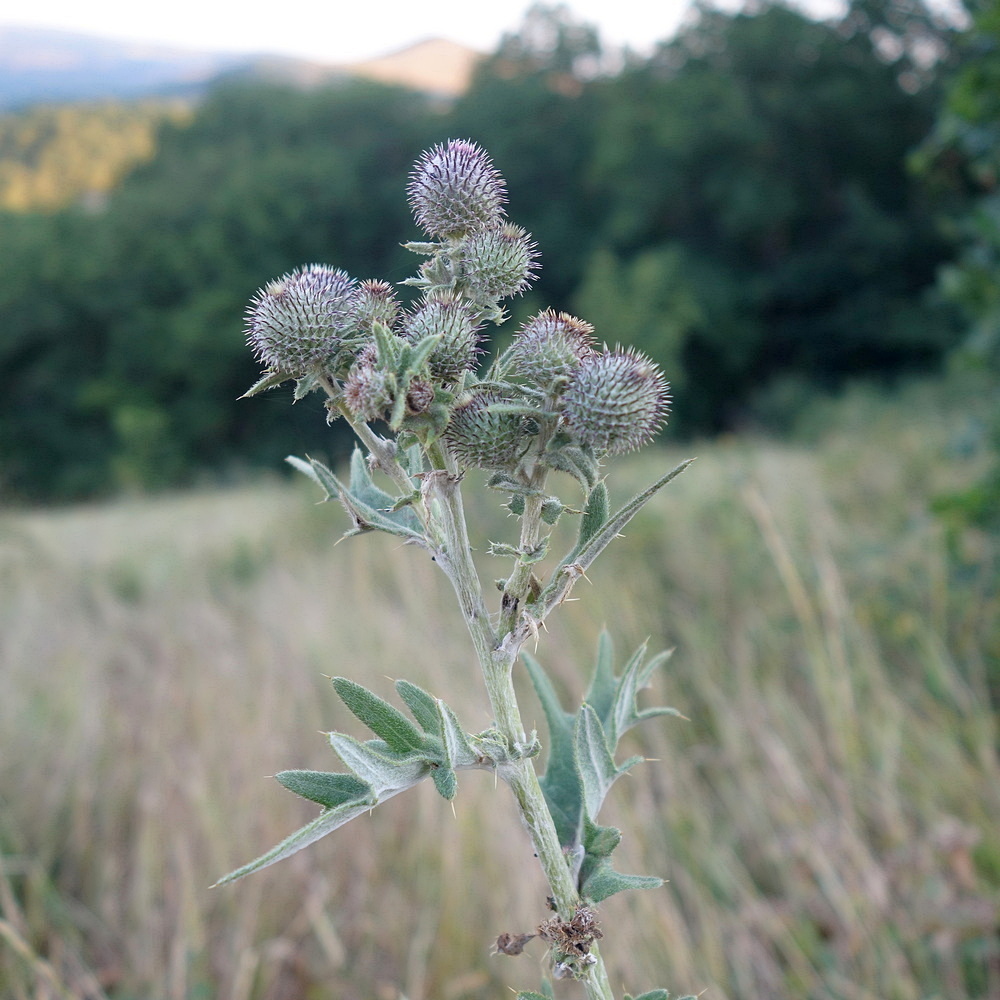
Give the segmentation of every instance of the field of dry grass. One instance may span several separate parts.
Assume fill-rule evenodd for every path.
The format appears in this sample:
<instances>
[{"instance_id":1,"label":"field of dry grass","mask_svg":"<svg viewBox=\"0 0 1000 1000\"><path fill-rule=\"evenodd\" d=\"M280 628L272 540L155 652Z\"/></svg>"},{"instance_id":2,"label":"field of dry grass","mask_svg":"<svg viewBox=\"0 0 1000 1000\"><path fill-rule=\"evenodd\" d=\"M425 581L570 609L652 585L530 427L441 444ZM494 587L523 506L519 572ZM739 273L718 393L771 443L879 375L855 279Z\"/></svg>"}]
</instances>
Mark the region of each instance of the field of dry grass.
<instances>
[{"instance_id":1,"label":"field of dry grass","mask_svg":"<svg viewBox=\"0 0 1000 1000\"><path fill-rule=\"evenodd\" d=\"M323 675L346 674L392 698L391 680L403 676L448 699L470 731L488 725L482 688L445 579L421 553L378 537L335 542L345 520L335 505L316 505L308 484L279 484L2 517L0 529L0 997L183 1000L479 1000L538 985L540 949L516 959L488 954L498 932L528 930L544 917L544 888L505 794L482 773L463 773L453 811L426 782L287 861L222 890L207 886L305 822L314 811L267 776L287 767L338 768L321 733L336 727L361 735ZM976 471L954 446L963 426L959 415L922 423L862 398L807 448L740 439L696 448L700 459L632 524L541 638L536 656L555 670L569 698L579 698L599 630L607 625L622 657L643 640L677 649L654 685L656 702L675 705L690 721L659 719L629 734L629 750L653 758L613 789L607 817L626 831L619 868L664 875L665 889L616 895L601 907L611 982L634 993L659 985L717 1000L917 1000L1000 997L1000 774L997 721L987 689L997 685L1000 603L994 542L972 534L950 540L928 510L929 498ZM619 498L689 453L648 452L620 467ZM510 528L498 512L484 509L478 520L492 538ZM545 732L540 710L523 683L525 717Z\"/></svg>"}]
</instances>

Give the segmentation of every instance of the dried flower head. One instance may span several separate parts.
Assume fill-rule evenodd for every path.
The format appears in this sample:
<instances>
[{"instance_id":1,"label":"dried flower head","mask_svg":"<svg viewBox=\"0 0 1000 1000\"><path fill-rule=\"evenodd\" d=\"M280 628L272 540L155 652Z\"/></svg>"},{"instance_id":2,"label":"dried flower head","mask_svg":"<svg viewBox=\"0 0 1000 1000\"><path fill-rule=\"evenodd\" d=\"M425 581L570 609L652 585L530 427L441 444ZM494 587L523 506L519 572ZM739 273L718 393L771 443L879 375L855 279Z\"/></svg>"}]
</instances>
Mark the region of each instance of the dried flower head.
<instances>
[{"instance_id":1,"label":"dried flower head","mask_svg":"<svg viewBox=\"0 0 1000 1000\"><path fill-rule=\"evenodd\" d=\"M271 369L299 374L332 357L359 330L356 303L357 282L345 272L317 264L312 264L289 273L269 283L256 293L245 315L247 341L258 358Z\"/></svg>"},{"instance_id":2,"label":"dried flower head","mask_svg":"<svg viewBox=\"0 0 1000 1000\"><path fill-rule=\"evenodd\" d=\"M484 391L455 409L445 432L445 440L460 465L489 469L502 469L514 462L522 445L523 416L496 410L491 408L505 401L498 395Z\"/></svg>"},{"instance_id":3,"label":"dried flower head","mask_svg":"<svg viewBox=\"0 0 1000 1000\"><path fill-rule=\"evenodd\" d=\"M461 258L463 275L479 297L489 300L496 300L520 294L530 287L536 276L538 255L537 245L525 230L511 223L499 227L480 230L470 234L463 245Z\"/></svg>"},{"instance_id":4,"label":"dried flower head","mask_svg":"<svg viewBox=\"0 0 1000 1000\"><path fill-rule=\"evenodd\" d=\"M426 151L414 167L407 188L407 197L416 221L427 233L440 238L454 237L483 228L497 227L503 216L503 205L506 199L506 184L487 154L476 144L467 140L450 140Z\"/></svg>"},{"instance_id":5,"label":"dried flower head","mask_svg":"<svg viewBox=\"0 0 1000 1000\"><path fill-rule=\"evenodd\" d=\"M661 371L651 359L632 349L619 349L612 352L595 353L580 364L563 397L564 417L572 432L585 444L590 446L599 454L616 454L633 450L649 442L665 420L669 404L669 387Z\"/></svg>"},{"instance_id":6,"label":"dried flower head","mask_svg":"<svg viewBox=\"0 0 1000 1000\"><path fill-rule=\"evenodd\" d=\"M441 383L455 382L466 372L474 369L479 351L479 332L481 328L476 322L474 311L469 304L451 295L441 295L428 301L404 318L402 336L414 344L430 335L440 335L441 339L428 359L428 365L434 378Z\"/></svg>"},{"instance_id":7,"label":"dried flower head","mask_svg":"<svg viewBox=\"0 0 1000 1000\"><path fill-rule=\"evenodd\" d=\"M567 378L577 371L582 361L594 354L593 326L569 314L547 309L529 320L516 335L512 350L512 359L516 373L535 382L542 388L549 389L557 378Z\"/></svg>"}]
</instances>

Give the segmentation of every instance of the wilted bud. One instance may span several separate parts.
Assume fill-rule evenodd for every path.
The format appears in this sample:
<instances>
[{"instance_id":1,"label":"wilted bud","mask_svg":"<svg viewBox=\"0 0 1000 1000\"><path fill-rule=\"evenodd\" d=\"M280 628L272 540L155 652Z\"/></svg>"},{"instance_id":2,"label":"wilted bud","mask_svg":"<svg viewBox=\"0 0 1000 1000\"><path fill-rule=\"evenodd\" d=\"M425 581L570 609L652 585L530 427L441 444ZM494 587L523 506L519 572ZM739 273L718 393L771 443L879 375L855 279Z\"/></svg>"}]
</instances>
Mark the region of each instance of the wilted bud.
<instances>
[{"instance_id":1,"label":"wilted bud","mask_svg":"<svg viewBox=\"0 0 1000 1000\"><path fill-rule=\"evenodd\" d=\"M563 397L565 420L581 442L590 446L599 454L617 454L635 449L649 442L662 424L667 414L669 402L668 384L657 366L647 357L631 349L595 354L583 361L570 383Z\"/></svg>"},{"instance_id":2,"label":"wilted bud","mask_svg":"<svg viewBox=\"0 0 1000 1000\"><path fill-rule=\"evenodd\" d=\"M506 184L487 154L474 142L463 140L450 140L425 152L415 166L409 178L407 197L417 223L429 234L442 238L456 236L480 229L498 227L503 215L503 205L506 199Z\"/></svg>"},{"instance_id":3,"label":"wilted bud","mask_svg":"<svg viewBox=\"0 0 1000 1000\"><path fill-rule=\"evenodd\" d=\"M594 355L592 326L584 321L565 313L557 313L549 308L527 322L518 333L513 343L513 360L516 373L533 381L543 388L549 389L556 378L569 377L579 368L582 361Z\"/></svg>"},{"instance_id":4,"label":"wilted bud","mask_svg":"<svg viewBox=\"0 0 1000 1000\"><path fill-rule=\"evenodd\" d=\"M358 283L345 272L316 263L296 270L269 283L255 295L246 313L246 337L256 356L271 369L298 374L331 357L357 332L356 293Z\"/></svg>"},{"instance_id":5,"label":"wilted bud","mask_svg":"<svg viewBox=\"0 0 1000 1000\"><path fill-rule=\"evenodd\" d=\"M460 299L449 296L442 296L429 300L404 318L402 336L414 344L430 335L440 335L442 339L434 349L428 360L430 371L435 379L443 383L455 382L475 367L478 354L479 334L480 327L476 324L472 308Z\"/></svg>"},{"instance_id":6,"label":"wilted bud","mask_svg":"<svg viewBox=\"0 0 1000 1000\"><path fill-rule=\"evenodd\" d=\"M480 393L466 403L455 408L445 432L445 440L460 465L489 469L499 469L507 467L516 459L522 443L522 431L523 419L520 415L491 410L490 406L504 402L499 396L491 393Z\"/></svg>"},{"instance_id":7,"label":"wilted bud","mask_svg":"<svg viewBox=\"0 0 1000 1000\"><path fill-rule=\"evenodd\" d=\"M392 286L384 281L373 279L361 282L357 296L357 312L359 328L367 332L371 331L373 323L378 322L391 329L395 323L400 309L400 305Z\"/></svg>"},{"instance_id":8,"label":"wilted bud","mask_svg":"<svg viewBox=\"0 0 1000 1000\"><path fill-rule=\"evenodd\" d=\"M344 399L350 409L362 420L369 421L383 417L392 405L392 397L385 373L377 367L376 353L373 346L368 346L360 354L351 369L344 383Z\"/></svg>"},{"instance_id":9,"label":"wilted bud","mask_svg":"<svg viewBox=\"0 0 1000 1000\"><path fill-rule=\"evenodd\" d=\"M509 223L500 227L480 230L470 235L462 246L462 267L464 276L478 296L490 300L506 298L522 293L531 286L537 271L537 246L526 231L515 225Z\"/></svg>"}]
</instances>

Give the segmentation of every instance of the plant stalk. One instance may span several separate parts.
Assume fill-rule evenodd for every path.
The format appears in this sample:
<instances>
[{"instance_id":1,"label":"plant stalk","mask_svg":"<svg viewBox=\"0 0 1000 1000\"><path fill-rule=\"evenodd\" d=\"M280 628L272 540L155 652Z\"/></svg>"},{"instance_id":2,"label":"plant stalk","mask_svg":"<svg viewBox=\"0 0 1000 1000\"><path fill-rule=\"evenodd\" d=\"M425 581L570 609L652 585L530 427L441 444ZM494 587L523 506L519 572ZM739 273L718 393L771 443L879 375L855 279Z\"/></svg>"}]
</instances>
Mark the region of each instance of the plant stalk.
<instances>
[{"instance_id":1,"label":"plant stalk","mask_svg":"<svg viewBox=\"0 0 1000 1000\"><path fill-rule=\"evenodd\" d=\"M490 622L479 576L472 559L462 501L459 478L450 467L448 456L439 445L427 449L435 468L424 486L438 502L431 515L440 519L447 550L437 558L454 586L483 674L495 722L513 756L527 742L512 680L513 668L522 643L500 643L500 637ZM557 912L562 920L571 921L581 903L570 869L542 791L532 759L522 757L503 767L501 775L512 789L521 816L547 880ZM601 955L595 946L590 951L595 961L580 974L588 1000L614 1000ZM536 543L540 526L541 499L528 496L522 522L522 543ZM511 632L517 620L516 613L512 619L501 616L501 628Z\"/></svg>"}]
</instances>

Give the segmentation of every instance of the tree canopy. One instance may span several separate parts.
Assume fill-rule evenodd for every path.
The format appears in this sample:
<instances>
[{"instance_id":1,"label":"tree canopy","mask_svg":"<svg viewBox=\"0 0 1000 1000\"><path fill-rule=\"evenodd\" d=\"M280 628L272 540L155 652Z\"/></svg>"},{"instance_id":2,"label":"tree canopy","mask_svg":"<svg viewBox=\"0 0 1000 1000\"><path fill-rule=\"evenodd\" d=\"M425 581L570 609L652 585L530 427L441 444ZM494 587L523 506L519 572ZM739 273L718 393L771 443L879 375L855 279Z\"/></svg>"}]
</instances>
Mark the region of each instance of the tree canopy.
<instances>
[{"instance_id":1,"label":"tree canopy","mask_svg":"<svg viewBox=\"0 0 1000 1000\"><path fill-rule=\"evenodd\" d=\"M68 499L114 488L180 483L206 470L261 463L274 467L292 446L335 456L341 443L305 400L292 424L235 400L257 375L242 335L242 313L255 288L300 264L323 261L356 275L402 281L416 265L398 245L415 233L404 199L407 170L422 149L449 136L470 137L486 148L508 180L512 209L540 243L542 279L516 309L511 325L544 305L578 312L608 344L627 339L659 360L678 390L672 433L695 433L739 426L778 380L828 387L857 374L885 377L938 362L961 334L955 313L936 293L936 271L953 253L929 183L910 169L912 155L935 125L952 56L952 36L919 5L858 0L840 22L817 22L777 3L734 14L706 8L650 56L613 59L595 32L560 8L536 8L480 67L466 95L444 110L418 94L374 84L348 83L310 91L245 80L220 83L187 120L162 123L153 156L118 185L101 211L9 212L0 218L8 265L0 273L0 366L7 386L0 400L0 496Z\"/></svg>"}]
</instances>

